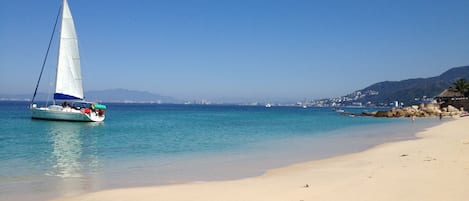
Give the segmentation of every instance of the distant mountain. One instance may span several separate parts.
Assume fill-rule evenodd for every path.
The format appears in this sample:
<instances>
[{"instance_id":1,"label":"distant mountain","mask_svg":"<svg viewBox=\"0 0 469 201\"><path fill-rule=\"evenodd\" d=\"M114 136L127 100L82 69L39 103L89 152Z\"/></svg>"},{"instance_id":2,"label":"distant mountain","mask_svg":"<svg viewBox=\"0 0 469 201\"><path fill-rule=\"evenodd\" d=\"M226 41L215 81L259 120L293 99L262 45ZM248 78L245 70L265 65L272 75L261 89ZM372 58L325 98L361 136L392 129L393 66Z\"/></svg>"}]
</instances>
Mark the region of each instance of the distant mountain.
<instances>
[{"instance_id":1,"label":"distant mountain","mask_svg":"<svg viewBox=\"0 0 469 201\"><path fill-rule=\"evenodd\" d=\"M0 94L0 100L5 100L22 101L30 101L33 95L32 93L30 94ZM43 101L47 100L48 95L45 93L38 92L36 95L36 99L34 100L38 100Z\"/></svg>"},{"instance_id":2,"label":"distant mountain","mask_svg":"<svg viewBox=\"0 0 469 201\"><path fill-rule=\"evenodd\" d=\"M143 102L150 103L148 102L161 103L176 103L181 102L173 98L168 96L164 96L148 92L131 90L123 89L108 89L110 90L105 90L85 91L85 99L89 101L110 102ZM17 94L19 95L0 94L0 100L28 100L28 101L32 98L32 94ZM47 100L48 96L46 93L37 93L36 100L42 101Z\"/></svg>"},{"instance_id":3,"label":"distant mountain","mask_svg":"<svg viewBox=\"0 0 469 201\"><path fill-rule=\"evenodd\" d=\"M469 66L465 66L461 67L456 67L449 70L440 75L435 77L410 79L399 81L386 81L377 83L358 91L351 93L357 97L354 101L365 103L369 101L373 103L388 103L394 101L398 101L410 104L418 102L421 97L433 97L437 95L445 89L452 85L457 79L464 78L469 80ZM360 97L355 95L360 94Z\"/></svg>"},{"instance_id":4,"label":"distant mountain","mask_svg":"<svg viewBox=\"0 0 469 201\"><path fill-rule=\"evenodd\" d=\"M94 101L107 102L147 102L168 103L174 103L179 101L171 97L152 93L143 91L139 91L123 89L109 89L107 90L102 90L88 91L85 93L86 97L86 100Z\"/></svg>"}]
</instances>

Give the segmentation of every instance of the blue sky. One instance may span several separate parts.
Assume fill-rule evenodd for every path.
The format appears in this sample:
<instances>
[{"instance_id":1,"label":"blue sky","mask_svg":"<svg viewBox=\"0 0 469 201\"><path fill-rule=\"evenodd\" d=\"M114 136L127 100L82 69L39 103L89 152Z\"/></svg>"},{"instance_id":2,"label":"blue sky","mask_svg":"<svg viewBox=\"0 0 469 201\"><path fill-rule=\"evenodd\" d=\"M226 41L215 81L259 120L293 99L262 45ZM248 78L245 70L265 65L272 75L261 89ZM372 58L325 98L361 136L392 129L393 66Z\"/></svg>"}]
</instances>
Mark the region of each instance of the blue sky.
<instances>
[{"instance_id":1,"label":"blue sky","mask_svg":"<svg viewBox=\"0 0 469 201\"><path fill-rule=\"evenodd\" d=\"M85 91L118 88L147 91L183 99L245 98L262 100L319 98L344 95L379 81L435 76L452 67L469 65L469 1L414 1L410 0L378 1L366 1L234 0L164 0L69 0L78 35ZM28 0L16 1L0 0L0 93L33 93L52 28L61 0ZM46 92L53 81L57 44L55 43L40 90Z\"/></svg>"}]
</instances>

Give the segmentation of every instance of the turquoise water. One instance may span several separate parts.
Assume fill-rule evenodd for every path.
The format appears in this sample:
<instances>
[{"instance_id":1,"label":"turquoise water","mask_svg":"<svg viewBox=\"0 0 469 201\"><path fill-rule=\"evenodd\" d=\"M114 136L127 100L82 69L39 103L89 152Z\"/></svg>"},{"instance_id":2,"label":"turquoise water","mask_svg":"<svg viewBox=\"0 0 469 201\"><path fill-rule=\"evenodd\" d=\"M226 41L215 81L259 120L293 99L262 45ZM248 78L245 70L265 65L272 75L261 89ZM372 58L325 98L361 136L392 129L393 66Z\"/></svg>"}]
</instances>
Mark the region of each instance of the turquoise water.
<instances>
[{"instance_id":1,"label":"turquoise water","mask_svg":"<svg viewBox=\"0 0 469 201\"><path fill-rule=\"evenodd\" d=\"M203 180L228 179L262 174L267 169L282 166L287 164L361 150L386 141L412 138L414 132L422 128L437 123L434 119L420 120L410 126L410 121L406 119L386 119L343 116L327 108L272 107L234 106L163 105L149 104L108 104L107 119L102 123L79 123L32 120L26 102L0 102L0 200L41 200L64 195L69 195L110 188L174 183Z\"/></svg>"}]
</instances>

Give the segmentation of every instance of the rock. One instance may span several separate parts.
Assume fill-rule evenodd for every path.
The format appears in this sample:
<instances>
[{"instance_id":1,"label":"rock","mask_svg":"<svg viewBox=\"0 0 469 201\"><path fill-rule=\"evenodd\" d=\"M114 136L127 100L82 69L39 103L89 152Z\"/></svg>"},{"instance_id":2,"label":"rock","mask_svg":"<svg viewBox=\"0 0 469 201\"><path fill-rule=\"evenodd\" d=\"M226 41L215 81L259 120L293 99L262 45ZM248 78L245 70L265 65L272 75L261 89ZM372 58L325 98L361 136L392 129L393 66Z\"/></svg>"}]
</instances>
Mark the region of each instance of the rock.
<instances>
[{"instance_id":1,"label":"rock","mask_svg":"<svg viewBox=\"0 0 469 201\"><path fill-rule=\"evenodd\" d=\"M424 108L423 111L428 114L434 116L435 116L440 113L440 111L434 108Z\"/></svg>"},{"instance_id":2,"label":"rock","mask_svg":"<svg viewBox=\"0 0 469 201\"><path fill-rule=\"evenodd\" d=\"M375 115L373 116L378 117L392 117L392 112L390 111L377 111Z\"/></svg>"},{"instance_id":3,"label":"rock","mask_svg":"<svg viewBox=\"0 0 469 201\"><path fill-rule=\"evenodd\" d=\"M426 113L422 111L418 111L420 112L417 112L415 116L418 117L425 117L425 115Z\"/></svg>"},{"instance_id":4,"label":"rock","mask_svg":"<svg viewBox=\"0 0 469 201\"><path fill-rule=\"evenodd\" d=\"M453 106L452 105L448 105L447 110L449 112L459 112L459 110Z\"/></svg>"},{"instance_id":5,"label":"rock","mask_svg":"<svg viewBox=\"0 0 469 201\"><path fill-rule=\"evenodd\" d=\"M418 109L420 109L420 110L424 108L425 108L425 104L421 103L421 105L420 103Z\"/></svg>"},{"instance_id":6,"label":"rock","mask_svg":"<svg viewBox=\"0 0 469 201\"><path fill-rule=\"evenodd\" d=\"M377 112L362 112L362 116L375 116Z\"/></svg>"},{"instance_id":7,"label":"rock","mask_svg":"<svg viewBox=\"0 0 469 201\"><path fill-rule=\"evenodd\" d=\"M440 114L443 116L451 116L449 112L445 111Z\"/></svg>"},{"instance_id":8,"label":"rock","mask_svg":"<svg viewBox=\"0 0 469 201\"><path fill-rule=\"evenodd\" d=\"M394 111L393 114L394 117L403 117L407 114L406 113L405 111L401 109L398 109Z\"/></svg>"},{"instance_id":9,"label":"rock","mask_svg":"<svg viewBox=\"0 0 469 201\"><path fill-rule=\"evenodd\" d=\"M437 104L420 104L419 106L413 105L415 106L405 107L401 109L392 109L388 111L380 111L376 112L373 116L378 117L424 117L439 116L442 111L440 110L440 106ZM460 111L453 107L450 107L450 109L446 108L447 109L443 109L443 112L451 110L452 112ZM371 115L368 113L363 113L364 116ZM455 115L450 112L448 115Z\"/></svg>"},{"instance_id":10,"label":"rock","mask_svg":"<svg viewBox=\"0 0 469 201\"><path fill-rule=\"evenodd\" d=\"M437 104L429 103L425 105L425 108L433 110L439 110L440 106Z\"/></svg>"},{"instance_id":11,"label":"rock","mask_svg":"<svg viewBox=\"0 0 469 201\"><path fill-rule=\"evenodd\" d=\"M410 107L406 107L402 109L405 113L404 117L405 116L406 117L417 116L416 114L419 110L418 111L418 106L414 106Z\"/></svg>"}]
</instances>

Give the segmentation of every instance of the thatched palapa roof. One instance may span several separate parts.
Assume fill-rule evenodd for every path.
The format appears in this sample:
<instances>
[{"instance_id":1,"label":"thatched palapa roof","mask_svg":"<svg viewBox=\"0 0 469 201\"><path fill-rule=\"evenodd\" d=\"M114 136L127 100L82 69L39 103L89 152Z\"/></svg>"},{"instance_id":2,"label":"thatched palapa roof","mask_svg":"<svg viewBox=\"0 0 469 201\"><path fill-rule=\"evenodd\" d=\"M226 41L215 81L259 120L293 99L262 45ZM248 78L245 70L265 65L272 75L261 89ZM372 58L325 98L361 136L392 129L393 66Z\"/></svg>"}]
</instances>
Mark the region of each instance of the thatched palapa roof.
<instances>
[{"instance_id":1,"label":"thatched palapa roof","mask_svg":"<svg viewBox=\"0 0 469 201\"><path fill-rule=\"evenodd\" d=\"M456 91L453 91L449 89L446 89L435 97L440 98L446 98L457 97L461 97L465 96L460 92Z\"/></svg>"}]
</instances>

